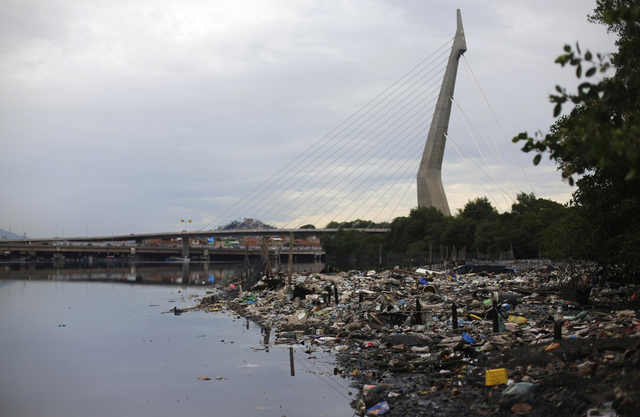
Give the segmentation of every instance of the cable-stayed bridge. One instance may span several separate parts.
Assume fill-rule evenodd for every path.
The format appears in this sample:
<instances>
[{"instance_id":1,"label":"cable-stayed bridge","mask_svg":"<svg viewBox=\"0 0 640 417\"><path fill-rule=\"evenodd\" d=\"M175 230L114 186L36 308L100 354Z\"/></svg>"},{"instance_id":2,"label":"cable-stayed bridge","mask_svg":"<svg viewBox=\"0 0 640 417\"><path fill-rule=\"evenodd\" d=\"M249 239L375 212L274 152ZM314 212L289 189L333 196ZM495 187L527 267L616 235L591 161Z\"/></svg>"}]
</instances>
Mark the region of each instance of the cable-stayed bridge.
<instances>
[{"instance_id":1,"label":"cable-stayed bridge","mask_svg":"<svg viewBox=\"0 0 640 417\"><path fill-rule=\"evenodd\" d=\"M312 229L314 234L334 233L347 221L363 218L380 227L361 229L368 233L382 233L395 216L407 214L400 207L407 195L417 195L417 206L433 206L449 216L450 211L442 179L442 167L446 142L456 152L491 200L500 209L509 208L517 193L522 191L513 171L506 169L494 134L490 126L490 119L495 119L498 129L519 163L517 156L464 55L467 45L461 15L458 10L456 35L446 42L324 136L309 146L299 155L241 198L223 198L210 211L219 214L206 220L206 224L197 231L141 234L63 239L70 241L140 240L158 238L174 238L209 237L226 235L310 233L301 226L312 224L319 228ZM463 106L453 98L459 62L467 76L488 133L464 111ZM231 222L242 218L254 218L277 227L276 231L266 230L228 232L220 229ZM449 120L452 112L459 117L459 123L467 130L474 147L466 150L468 143L449 133ZM534 192L533 186L523 170L524 177ZM498 181L500 172L504 174L505 181Z\"/></svg>"},{"instance_id":2,"label":"cable-stayed bridge","mask_svg":"<svg viewBox=\"0 0 640 417\"><path fill-rule=\"evenodd\" d=\"M501 210L508 210L518 194L525 189L530 193L535 191L509 139L505 133L464 55L467 45L461 15L458 10L456 36L446 42L324 136L309 146L299 155L241 198L219 205L218 215L208 220L201 230L221 227L237 219L254 218L281 228L296 228L310 223L319 227L329 224L338 227L345 222L362 219L384 226L397 216L406 214L405 197L417 194L417 206L434 206L448 216L450 212L442 181L442 166L447 142L467 167L469 177L473 176L495 206ZM471 118L454 96L459 63L468 79L470 89L478 105ZM511 150L510 161L517 161L522 172L519 179L515 169L507 169L500 150ZM449 120L452 112L456 118L456 133L449 133ZM471 140L460 140L462 126Z\"/></svg>"}]
</instances>

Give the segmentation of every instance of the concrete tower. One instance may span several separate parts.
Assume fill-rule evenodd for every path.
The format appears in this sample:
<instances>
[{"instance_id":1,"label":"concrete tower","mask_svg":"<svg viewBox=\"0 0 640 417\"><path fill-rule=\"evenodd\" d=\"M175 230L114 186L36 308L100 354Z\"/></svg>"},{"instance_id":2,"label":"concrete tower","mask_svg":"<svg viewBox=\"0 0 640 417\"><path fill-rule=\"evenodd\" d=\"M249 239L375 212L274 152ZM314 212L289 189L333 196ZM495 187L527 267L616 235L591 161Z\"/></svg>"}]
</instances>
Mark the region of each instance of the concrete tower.
<instances>
[{"instance_id":1,"label":"concrete tower","mask_svg":"<svg viewBox=\"0 0 640 417\"><path fill-rule=\"evenodd\" d=\"M442 182L441 171L447 132L452 105L451 100L453 96L459 60L460 56L467 50L460 10L457 9L457 29L432 121L423 154L417 177L418 207L435 207L446 215L451 215Z\"/></svg>"}]
</instances>

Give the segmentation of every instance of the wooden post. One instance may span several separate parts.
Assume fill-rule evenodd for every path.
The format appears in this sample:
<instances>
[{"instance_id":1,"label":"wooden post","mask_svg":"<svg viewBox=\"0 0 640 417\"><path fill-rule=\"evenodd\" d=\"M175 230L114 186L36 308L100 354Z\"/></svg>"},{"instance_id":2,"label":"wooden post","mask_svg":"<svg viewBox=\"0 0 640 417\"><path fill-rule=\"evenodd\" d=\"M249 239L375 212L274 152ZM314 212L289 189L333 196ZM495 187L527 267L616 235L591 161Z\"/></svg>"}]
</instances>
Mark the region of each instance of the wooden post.
<instances>
[{"instance_id":1,"label":"wooden post","mask_svg":"<svg viewBox=\"0 0 640 417\"><path fill-rule=\"evenodd\" d=\"M414 316L414 317L416 324L420 325L423 324L420 301L417 297L416 300L416 312Z\"/></svg>"},{"instance_id":2,"label":"wooden post","mask_svg":"<svg viewBox=\"0 0 640 417\"><path fill-rule=\"evenodd\" d=\"M262 251L262 255L265 260L265 276L270 279L273 275L269 254L268 242L266 237L267 236L263 237Z\"/></svg>"},{"instance_id":3,"label":"wooden post","mask_svg":"<svg viewBox=\"0 0 640 417\"><path fill-rule=\"evenodd\" d=\"M452 323L453 329L457 329L458 327L457 307L456 303L453 303L452 306Z\"/></svg>"},{"instance_id":4,"label":"wooden post","mask_svg":"<svg viewBox=\"0 0 640 417\"><path fill-rule=\"evenodd\" d=\"M383 266L382 259L382 245L380 242L379 247L379 272L383 271L382 270L382 264Z\"/></svg>"},{"instance_id":5,"label":"wooden post","mask_svg":"<svg viewBox=\"0 0 640 417\"><path fill-rule=\"evenodd\" d=\"M288 274L288 281L287 285L291 285L292 281L293 267L293 244L294 236L293 231L290 231L289 242L289 253Z\"/></svg>"},{"instance_id":6,"label":"wooden post","mask_svg":"<svg viewBox=\"0 0 640 417\"><path fill-rule=\"evenodd\" d=\"M430 242L429 259L429 269L432 269L432 245Z\"/></svg>"},{"instance_id":7,"label":"wooden post","mask_svg":"<svg viewBox=\"0 0 640 417\"><path fill-rule=\"evenodd\" d=\"M293 347L291 347L289 348L290 358L290 366L291 376L295 376L294 356L294 354Z\"/></svg>"},{"instance_id":8,"label":"wooden post","mask_svg":"<svg viewBox=\"0 0 640 417\"><path fill-rule=\"evenodd\" d=\"M513 250L513 246L511 242L510 245L511 255L511 259L515 259Z\"/></svg>"},{"instance_id":9,"label":"wooden post","mask_svg":"<svg viewBox=\"0 0 640 417\"><path fill-rule=\"evenodd\" d=\"M249 256L249 250L248 246L245 245L245 255L244 262L245 276L246 281L250 278L251 272Z\"/></svg>"},{"instance_id":10,"label":"wooden post","mask_svg":"<svg viewBox=\"0 0 640 417\"><path fill-rule=\"evenodd\" d=\"M554 321L554 340L561 340L562 338L562 321Z\"/></svg>"}]
</instances>

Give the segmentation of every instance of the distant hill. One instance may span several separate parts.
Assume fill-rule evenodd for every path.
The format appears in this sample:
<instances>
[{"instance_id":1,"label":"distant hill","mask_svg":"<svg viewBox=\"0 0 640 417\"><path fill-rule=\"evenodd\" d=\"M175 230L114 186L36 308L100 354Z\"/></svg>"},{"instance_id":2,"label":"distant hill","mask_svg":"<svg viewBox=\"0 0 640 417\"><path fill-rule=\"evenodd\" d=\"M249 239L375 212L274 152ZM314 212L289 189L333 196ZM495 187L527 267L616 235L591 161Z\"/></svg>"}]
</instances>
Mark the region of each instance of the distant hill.
<instances>
[{"instance_id":1,"label":"distant hill","mask_svg":"<svg viewBox=\"0 0 640 417\"><path fill-rule=\"evenodd\" d=\"M6 239L23 239L24 237L15 233L6 231L0 228L0 239L4 239L5 235L6 237ZM29 237L26 237L26 239L29 239Z\"/></svg>"},{"instance_id":2,"label":"distant hill","mask_svg":"<svg viewBox=\"0 0 640 417\"><path fill-rule=\"evenodd\" d=\"M259 220L250 218L245 218L242 222L238 221L234 221L226 225L219 228L219 230L246 230L250 229L254 230L265 229L275 229L275 227L270 225L266 224Z\"/></svg>"}]
</instances>

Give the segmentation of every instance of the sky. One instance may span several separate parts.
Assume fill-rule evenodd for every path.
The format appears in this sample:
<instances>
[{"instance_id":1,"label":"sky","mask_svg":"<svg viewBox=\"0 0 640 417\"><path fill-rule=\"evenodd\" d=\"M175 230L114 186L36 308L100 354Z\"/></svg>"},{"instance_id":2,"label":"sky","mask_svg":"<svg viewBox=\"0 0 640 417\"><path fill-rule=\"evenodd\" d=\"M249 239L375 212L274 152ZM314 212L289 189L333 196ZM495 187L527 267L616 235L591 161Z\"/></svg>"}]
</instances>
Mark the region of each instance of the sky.
<instances>
[{"instance_id":1,"label":"sky","mask_svg":"<svg viewBox=\"0 0 640 417\"><path fill-rule=\"evenodd\" d=\"M582 48L605 53L613 51L615 38L602 26L586 22L596 3L588 0L539 1L445 0L419 1L176 0L79 1L0 0L0 228L33 237L101 236L217 227L229 220L253 217L280 227L293 227L304 221L323 226L331 220L374 219L384 221L406 214L417 205L415 181L392 182L390 173L377 190L401 190L384 203L373 190L348 206L339 204L355 190L327 191L325 200L338 204L316 205L296 211L290 196L299 192L293 185L283 197L267 183L262 196L249 193L307 150L454 36L457 8L461 9L468 49L460 66L454 99L464 111L452 111L449 134L470 156L463 159L448 142L443 163L443 182L453 214L471 199L490 194L500 212L507 209L518 191L565 203L574 189L562 180L554 164L545 157L538 167L507 140L521 132L546 131L554 120L548 97L557 83L569 87L577 85L574 73L553 63L565 44L579 41ZM494 136L504 168L489 160L495 183L483 176L475 164L490 154L477 151L467 131L493 124L492 113L499 121L484 137ZM403 178L415 177L422 149L407 157L394 159L393 164L408 168ZM375 172L382 164L354 156L345 171L355 171L359 159ZM484 93L491 108L483 111L474 98ZM293 174L306 176L316 168L304 163ZM288 187L283 178L276 177L273 187ZM473 86L466 62L482 89ZM362 138L358 149L367 151L367 141ZM313 195L325 195L321 184ZM281 210L265 208L278 203Z\"/></svg>"}]
</instances>

